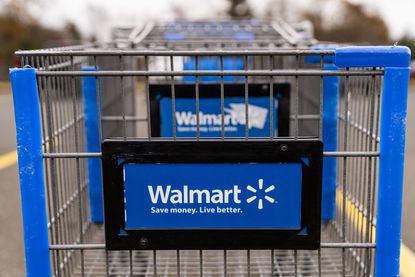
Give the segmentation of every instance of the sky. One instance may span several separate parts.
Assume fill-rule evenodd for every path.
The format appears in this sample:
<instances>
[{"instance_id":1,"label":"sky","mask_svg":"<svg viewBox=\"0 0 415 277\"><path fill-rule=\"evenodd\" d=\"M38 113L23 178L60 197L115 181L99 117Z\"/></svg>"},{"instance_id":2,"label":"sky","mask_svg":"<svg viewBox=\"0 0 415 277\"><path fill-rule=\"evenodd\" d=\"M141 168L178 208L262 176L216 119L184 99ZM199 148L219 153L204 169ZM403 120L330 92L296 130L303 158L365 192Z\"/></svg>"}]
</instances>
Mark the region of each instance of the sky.
<instances>
[{"instance_id":1,"label":"sky","mask_svg":"<svg viewBox=\"0 0 415 277\"><path fill-rule=\"evenodd\" d=\"M66 21L72 21L78 26L84 35L98 34L98 38L105 39L109 38L109 32L112 26L128 26L140 24L149 20L169 20L173 19L173 6L183 11L186 16L191 19L204 19L216 17L219 12L224 10L227 4L225 0L136 0L42 0L37 0L38 4L31 8L32 13L39 18L46 25L53 27L62 27ZM383 17L389 28L391 36L394 40L405 34L409 34L415 36L415 0L349 0L356 3L365 3L368 11L378 13ZM315 0L284 0L290 3L290 12L294 13L299 10L315 5ZM271 0L248 0L256 13L263 14ZM333 15L328 15L335 19L335 11Z\"/></svg>"}]
</instances>

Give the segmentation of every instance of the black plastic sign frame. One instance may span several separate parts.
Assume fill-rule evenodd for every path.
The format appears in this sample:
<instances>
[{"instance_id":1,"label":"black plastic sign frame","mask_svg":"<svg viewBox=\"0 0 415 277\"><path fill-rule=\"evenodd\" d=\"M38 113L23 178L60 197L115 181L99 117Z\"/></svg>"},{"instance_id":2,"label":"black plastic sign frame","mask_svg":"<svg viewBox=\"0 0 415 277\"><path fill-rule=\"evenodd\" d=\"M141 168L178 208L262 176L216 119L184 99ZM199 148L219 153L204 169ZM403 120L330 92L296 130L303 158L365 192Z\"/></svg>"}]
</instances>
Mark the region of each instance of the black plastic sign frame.
<instances>
[{"instance_id":1,"label":"black plastic sign frame","mask_svg":"<svg viewBox=\"0 0 415 277\"><path fill-rule=\"evenodd\" d=\"M106 140L102 146L103 155L102 159L104 186L105 230L106 246L108 250L138 250L150 249L154 250L171 249L318 249L320 242L322 167L322 160L323 146L321 141L313 140L303 140L267 141L261 140L241 141L237 140L227 141L136 141ZM271 229L169 229L153 229L125 230L125 219L123 168L125 163L145 164L172 163L266 163L302 163L301 220L301 230Z\"/></svg>"}]
</instances>

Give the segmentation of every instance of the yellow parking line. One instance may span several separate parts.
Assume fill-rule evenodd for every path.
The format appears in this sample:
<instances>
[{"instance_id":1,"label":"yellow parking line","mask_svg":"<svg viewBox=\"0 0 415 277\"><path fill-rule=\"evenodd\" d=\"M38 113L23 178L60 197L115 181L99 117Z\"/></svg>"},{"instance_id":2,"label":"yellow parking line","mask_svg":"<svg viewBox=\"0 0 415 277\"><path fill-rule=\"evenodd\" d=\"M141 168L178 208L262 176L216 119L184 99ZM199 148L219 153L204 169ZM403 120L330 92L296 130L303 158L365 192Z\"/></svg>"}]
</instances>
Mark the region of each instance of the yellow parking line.
<instances>
[{"instance_id":1,"label":"yellow parking line","mask_svg":"<svg viewBox=\"0 0 415 277\"><path fill-rule=\"evenodd\" d=\"M407 246L402 243L401 246L401 253L400 266L401 276L404 277L414 277L415 275L415 255Z\"/></svg>"},{"instance_id":2,"label":"yellow parking line","mask_svg":"<svg viewBox=\"0 0 415 277\"><path fill-rule=\"evenodd\" d=\"M18 158L17 157L17 151L15 150L0 156L0 170L6 169L7 168L17 163Z\"/></svg>"},{"instance_id":3,"label":"yellow parking line","mask_svg":"<svg viewBox=\"0 0 415 277\"><path fill-rule=\"evenodd\" d=\"M401 243L400 268L400 273L402 277L415 277L415 253L405 245L406 244ZM349 220L353 218L352 223L354 227L359 229L365 238L366 229L360 230L362 227L366 226L367 222L367 218L363 213L359 211L355 204L346 197L346 211L346 216ZM337 189L337 208L341 209L343 199L343 194L340 189ZM372 234L372 238L371 242L376 242L376 229L373 225L371 230Z\"/></svg>"}]
</instances>

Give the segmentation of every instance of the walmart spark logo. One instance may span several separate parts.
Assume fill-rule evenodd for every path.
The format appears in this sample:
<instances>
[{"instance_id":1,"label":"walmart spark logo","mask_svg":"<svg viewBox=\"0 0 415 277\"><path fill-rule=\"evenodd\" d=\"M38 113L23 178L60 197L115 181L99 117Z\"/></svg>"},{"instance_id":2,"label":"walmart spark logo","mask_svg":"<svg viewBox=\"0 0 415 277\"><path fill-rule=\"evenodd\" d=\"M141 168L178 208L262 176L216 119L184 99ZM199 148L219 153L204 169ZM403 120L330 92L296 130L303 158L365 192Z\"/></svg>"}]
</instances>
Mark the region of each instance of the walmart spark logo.
<instances>
[{"instance_id":1,"label":"walmart spark logo","mask_svg":"<svg viewBox=\"0 0 415 277\"><path fill-rule=\"evenodd\" d=\"M263 198L269 202L272 203L276 203L276 200L273 198L267 195L266 194L274 190L276 186L272 185L268 187L264 190L264 192L265 194ZM250 203L254 201L258 198L258 208L260 210L264 209L263 208L263 199L256 196L258 195L253 195L247 199L247 203ZM259 189L259 191L263 190L263 179L258 179L258 190L253 187L250 185L247 186L247 189L252 192L256 194L257 194Z\"/></svg>"}]
</instances>

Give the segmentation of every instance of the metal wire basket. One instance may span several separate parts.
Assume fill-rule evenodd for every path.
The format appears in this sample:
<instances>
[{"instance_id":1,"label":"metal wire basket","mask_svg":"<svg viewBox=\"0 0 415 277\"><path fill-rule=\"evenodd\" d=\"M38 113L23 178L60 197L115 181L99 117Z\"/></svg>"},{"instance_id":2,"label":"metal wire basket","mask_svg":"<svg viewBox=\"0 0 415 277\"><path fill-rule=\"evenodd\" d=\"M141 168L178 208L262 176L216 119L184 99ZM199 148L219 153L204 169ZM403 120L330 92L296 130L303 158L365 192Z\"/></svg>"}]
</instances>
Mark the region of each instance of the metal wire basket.
<instances>
[{"instance_id":1,"label":"metal wire basket","mask_svg":"<svg viewBox=\"0 0 415 277\"><path fill-rule=\"evenodd\" d=\"M315 40L299 40L303 36L285 24L259 21L236 22L182 22L148 25L143 28L115 32L113 43L17 52L25 68L11 70L11 77L15 106L27 267L27 276L397 276L399 269L400 220L409 53L405 47L355 47L311 46ZM249 142L258 138L274 141L285 139L302 140L323 140L324 146L321 243L318 250L147 250L108 251L105 244L102 212L101 142L108 138L120 138L126 141L137 139L179 141L185 135L190 142L206 139L200 107L209 85L215 86L220 120L214 136L208 139L216 141L232 141L235 137ZM175 110L180 99L179 86L187 86L192 93L196 123L191 132L184 135L179 132ZM243 132L231 135L225 125L226 103L232 85L239 86ZM259 85L268 108L267 123L262 133L254 134L250 127L251 115L250 97L254 97L254 85ZM163 115L152 90L153 85L163 85L170 100L170 134L159 130ZM287 114L281 120L275 109L275 90L281 91L285 84L285 98L279 98L278 111L285 109Z\"/></svg>"}]
</instances>

